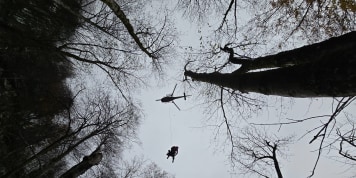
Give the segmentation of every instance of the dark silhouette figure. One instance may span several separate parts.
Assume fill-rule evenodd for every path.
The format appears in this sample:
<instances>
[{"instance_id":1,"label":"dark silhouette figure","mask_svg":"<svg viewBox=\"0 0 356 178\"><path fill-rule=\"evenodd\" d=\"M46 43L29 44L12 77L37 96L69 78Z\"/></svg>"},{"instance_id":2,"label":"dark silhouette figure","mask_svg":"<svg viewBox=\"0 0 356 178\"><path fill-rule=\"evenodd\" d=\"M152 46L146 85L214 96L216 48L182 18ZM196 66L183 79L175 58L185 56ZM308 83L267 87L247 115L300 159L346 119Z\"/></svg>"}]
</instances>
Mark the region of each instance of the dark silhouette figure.
<instances>
[{"instance_id":1,"label":"dark silhouette figure","mask_svg":"<svg viewBox=\"0 0 356 178\"><path fill-rule=\"evenodd\" d=\"M176 84L173 90L172 94L168 94L168 95L160 99L156 100L157 101L166 102L164 103L171 102L176 106L179 111L180 109L176 104L174 101L175 99L184 98L185 101L187 99L185 98L192 95L186 95L184 92L183 96L173 96L174 92L176 88L177 84Z\"/></svg>"},{"instance_id":2,"label":"dark silhouette figure","mask_svg":"<svg viewBox=\"0 0 356 178\"><path fill-rule=\"evenodd\" d=\"M167 155L167 159L170 157L172 157L172 164L174 161L175 157L178 153L178 146L172 146L170 150L167 151L169 152L165 155Z\"/></svg>"}]
</instances>

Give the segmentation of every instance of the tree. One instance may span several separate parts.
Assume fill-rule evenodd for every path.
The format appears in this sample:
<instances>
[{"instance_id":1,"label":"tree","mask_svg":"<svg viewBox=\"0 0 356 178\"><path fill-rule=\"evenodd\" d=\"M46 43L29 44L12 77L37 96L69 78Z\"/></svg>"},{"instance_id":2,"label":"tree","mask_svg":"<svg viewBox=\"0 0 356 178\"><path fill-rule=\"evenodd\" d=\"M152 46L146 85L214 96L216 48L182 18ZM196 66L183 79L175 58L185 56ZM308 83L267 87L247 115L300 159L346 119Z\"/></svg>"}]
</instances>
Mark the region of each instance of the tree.
<instances>
[{"instance_id":1,"label":"tree","mask_svg":"<svg viewBox=\"0 0 356 178\"><path fill-rule=\"evenodd\" d=\"M201 88L201 93L208 104L209 110L221 117L221 121L217 124L220 131L222 126L226 126L226 139L231 142L231 155L238 153L240 159L232 160L232 164L237 161L248 172L252 172L257 169L251 169L251 164L247 164L243 156L251 158L257 156L252 154L261 150L273 149L273 142L262 141L260 147L252 146L247 144L243 147L236 148L242 141L238 139L244 124L240 122L245 120L247 128L264 125L280 127L287 125L294 125L312 120L320 120L321 123L301 135L315 134L310 140L310 144L318 142L317 158L311 176L314 174L322 151L332 147L337 148L338 153L349 161L353 158L345 149L352 149L352 139L353 127L341 127L345 123L340 113L345 113L353 101L355 93L353 90L355 82L354 74L347 72L353 70L347 66L354 66L355 56L354 52L355 44L355 2L347 1L231 1L220 2L218 8L204 9L210 4L203 1L187 1L181 0L179 6L188 14L198 14L197 17L213 18L216 25L213 32L207 36L200 36L201 50L187 50L187 61L184 69L185 81ZM264 124L250 124L251 114L245 114L263 110L263 106L272 107L265 101L272 96L282 96L281 101L286 99L283 97L302 98L327 97L333 101L331 114L320 115L301 119L279 118L278 122L258 121ZM313 44L297 48L301 41ZM259 170L258 175L263 176L267 174L264 170ZM258 135L258 129L253 131L250 135ZM218 13L210 13L214 10ZM243 152L247 149L251 152ZM208 25L214 24L209 21ZM341 144L336 146L336 142Z\"/></svg>"},{"instance_id":2,"label":"tree","mask_svg":"<svg viewBox=\"0 0 356 178\"><path fill-rule=\"evenodd\" d=\"M225 46L222 50L230 52L229 62L236 64L241 64L240 68L230 73L223 74L218 72L204 73L193 72L189 70L185 71L184 75L191 78L196 81L206 82L240 91L242 93L255 92L267 95L274 95L294 97L319 97L326 96L331 97L354 96L356 93L354 84L356 80L352 69L355 65L356 59L353 50L356 46L356 32L351 32L342 36L333 38L322 42L283 52L273 55L251 59L244 59L233 56L234 50ZM262 70L257 72L249 72L252 70Z\"/></svg>"},{"instance_id":3,"label":"tree","mask_svg":"<svg viewBox=\"0 0 356 178\"><path fill-rule=\"evenodd\" d=\"M1 53L0 66L1 85L0 90L1 128L0 132L1 154L3 160L0 164L1 176L6 177L54 177L64 173L64 175L79 175L90 169L94 170L92 162L82 158L86 156L92 157L93 149L103 146L101 152L104 162L112 154L118 154L122 151L124 143L128 144L134 139L140 111L131 95L133 86L144 84L143 79L139 77L142 71L151 62L154 69L161 73L165 55L174 41L174 32L168 18L164 17L156 24L150 21L147 13L142 13L141 9L145 9L146 1L74 1L68 0L42 2L38 0L24 1L4 1L0 3L0 46ZM118 98L109 97L108 92L91 93L94 97L79 97L79 92L73 97L66 82L68 78L82 71L98 72L97 68L106 75L122 95ZM113 163L100 166L109 170ZM77 164L70 169L69 162ZM102 159L96 159L95 164L100 163ZM153 60L142 60L147 57Z\"/></svg>"},{"instance_id":4,"label":"tree","mask_svg":"<svg viewBox=\"0 0 356 178\"><path fill-rule=\"evenodd\" d=\"M131 159L132 160L122 162L119 166L118 168L119 172L120 172L118 177L123 178L133 178L137 177L148 178L157 178L155 177L164 178L174 178L174 176L161 169L158 165L152 162L146 161L141 157L135 157Z\"/></svg>"},{"instance_id":5,"label":"tree","mask_svg":"<svg viewBox=\"0 0 356 178\"><path fill-rule=\"evenodd\" d=\"M163 65L166 61L166 54L173 52L171 47L175 43L175 30L166 13L161 17L157 18L157 21L152 21L152 15L144 10L149 3L141 0L133 1L120 1L103 0L99 1L91 1L83 6L80 13L74 12L67 8L70 13L85 22L81 27L77 29L78 32L73 40L60 44L56 49L61 54L69 58L77 67L82 68L86 71L91 71L102 76L104 73L121 94L117 104L122 103L135 109L139 113L139 108L134 105L135 101L131 95L136 87L142 84L146 85L144 78L147 72L147 68L150 63L154 71L162 72ZM100 168L112 173L113 164L106 163ZM121 139L113 137L110 141L115 142ZM129 133L124 134L119 136L129 137ZM113 133L113 135L118 135L118 133ZM117 164L115 160L110 160Z\"/></svg>"},{"instance_id":6,"label":"tree","mask_svg":"<svg viewBox=\"0 0 356 178\"><path fill-rule=\"evenodd\" d=\"M276 0L278 1L265 2L264 7L262 3L254 2L250 3L251 6L258 4L257 7L262 8L268 7L260 12L263 12L258 14L248 23L253 23L256 28L260 31L260 36L264 36L268 34L278 34L282 33L284 37L285 41L294 35L296 37L301 35L305 37L311 42L322 38L339 36L355 29L355 20L356 6L355 2L347 0L342 0L338 1L328 0L323 1L317 0L289 1L291 0ZM251 31L252 26L249 27Z\"/></svg>"},{"instance_id":7,"label":"tree","mask_svg":"<svg viewBox=\"0 0 356 178\"><path fill-rule=\"evenodd\" d=\"M283 178L282 170L280 165L279 158L280 154L285 154L281 151L291 143L291 137L283 138L278 138L275 136L270 136L265 132L261 131L261 129L251 128L247 128L242 131L238 143L232 147L237 150L231 153L231 159L241 164L240 168L243 174L255 174L259 176L266 177L274 177L271 172L275 172L278 178ZM269 171L272 169L274 171Z\"/></svg>"},{"instance_id":8,"label":"tree","mask_svg":"<svg viewBox=\"0 0 356 178\"><path fill-rule=\"evenodd\" d=\"M0 113L1 123L0 132L1 154L2 160L0 164L2 176L10 171L15 169L21 161L25 160L37 149L35 145L40 145L47 141L55 138L57 133L63 132L63 125L57 123L53 123L55 116L60 114L73 104L71 92L65 82L65 80L72 75L72 69L69 63L61 56L51 50L46 50L53 48L57 42L63 41L71 37L79 22L77 18L73 18L63 23L59 19L67 17L66 11L60 7L55 6L53 1L48 1L44 2L34 0L32 1L2 1L0 7L1 11L0 26L0 77ZM77 11L79 5L77 1L62 1ZM21 177L26 174L26 169L22 168L13 175L15 177Z\"/></svg>"},{"instance_id":9,"label":"tree","mask_svg":"<svg viewBox=\"0 0 356 178\"><path fill-rule=\"evenodd\" d=\"M97 153L105 155L105 159L111 157L108 155L119 154L121 150L120 148L125 142L126 138L131 140L138 123L138 115L134 113L135 108L131 106L123 106L110 100L111 96L102 94L98 94L96 98L87 97L82 99L83 103L76 100L75 105L71 107L67 114L56 118L56 122L65 123L65 127L62 131L57 133L57 137L46 140L48 142L42 142L37 145L32 145L33 148L38 148L25 160L17 160L16 167L6 173L3 177L9 177L21 170L26 168L29 172L30 177L47 177L49 172L53 172L54 175L57 175L63 171L64 167L56 171L55 169L57 164L67 160L76 155L80 157L92 148L92 144L97 144L96 150L89 154L89 158L96 157ZM93 159L89 159L81 162L63 175L81 175L95 163L87 162ZM37 162L40 164L33 164ZM94 162L97 164L100 162Z\"/></svg>"},{"instance_id":10,"label":"tree","mask_svg":"<svg viewBox=\"0 0 356 178\"><path fill-rule=\"evenodd\" d=\"M338 1L330 0L303 0L299 1L287 0L261 1L238 1L234 0L224 1L204 1L198 0L194 1L180 0L177 4L186 14L196 18L205 20L215 16L218 20L219 24L216 29L218 34L222 34L231 38L243 38L250 42L256 39L260 42L276 41L276 37L281 37L282 41L276 42L283 46L291 37L296 38L303 38L313 42L322 38L339 36L355 29L355 18L356 6L355 2L348 0L342 0Z\"/></svg>"},{"instance_id":11,"label":"tree","mask_svg":"<svg viewBox=\"0 0 356 178\"><path fill-rule=\"evenodd\" d=\"M146 178L154 178L158 177L163 178L175 178L173 177L175 176L171 175L165 171L160 169L155 163L151 163L149 164L144 168L143 173L143 177Z\"/></svg>"},{"instance_id":12,"label":"tree","mask_svg":"<svg viewBox=\"0 0 356 178\"><path fill-rule=\"evenodd\" d=\"M81 13L71 12L72 15L76 16L84 21L83 25L77 29L78 33L74 39L58 46L57 50L63 55L67 57L78 67L84 67L84 71L88 71L88 64L91 70L108 76L112 83L122 95L125 100L132 100L131 93L135 87L144 84L144 78L149 71L145 68L150 66L159 73L163 71L163 64L167 62L166 56L172 53L172 47L175 42L175 30L173 25L167 15L163 13L163 17L156 17L158 22L152 22L153 16L146 11L138 10L147 8L149 4L145 1L138 0L134 1L101 1L92 1L81 8Z\"/></svg>"},{"instance_id":13,"label":"tree","mask_svg":"<svg viewBox=\"0 0 356 178\"><path fill-rule=\"evenodd\" d=\"M80 176L93 166L96 165L98 165L101 161L103 157L102 153L100 153L100 147L97 148L97 149L93 151L90 155L84 157L82 161L70 169L60 176L62 178L71 178Z\"/></svg>"}]
</instances>

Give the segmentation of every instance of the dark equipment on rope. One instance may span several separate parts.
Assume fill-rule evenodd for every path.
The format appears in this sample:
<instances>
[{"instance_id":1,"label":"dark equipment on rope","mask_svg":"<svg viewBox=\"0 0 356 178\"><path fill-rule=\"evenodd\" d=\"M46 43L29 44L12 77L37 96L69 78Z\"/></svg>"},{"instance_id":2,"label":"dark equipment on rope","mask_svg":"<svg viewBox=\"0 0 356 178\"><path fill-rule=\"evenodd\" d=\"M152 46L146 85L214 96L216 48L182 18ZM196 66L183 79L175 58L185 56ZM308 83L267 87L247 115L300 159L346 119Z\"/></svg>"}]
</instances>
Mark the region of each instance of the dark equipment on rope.
<instances>
[{"instance_id":1,"label":"dark equipment on rope","mask_svg":"<svg viewBox=\"0 0 356 178\"><path fill-rule=\"evenodd\" d=\"M178 146L172 146L170 150L167 151L169 152L165 155L167 155L167 159L170 157L172 157L172 164L174 162L175 158L175 157L178 153Z\"/></svg>"}]
</instances>

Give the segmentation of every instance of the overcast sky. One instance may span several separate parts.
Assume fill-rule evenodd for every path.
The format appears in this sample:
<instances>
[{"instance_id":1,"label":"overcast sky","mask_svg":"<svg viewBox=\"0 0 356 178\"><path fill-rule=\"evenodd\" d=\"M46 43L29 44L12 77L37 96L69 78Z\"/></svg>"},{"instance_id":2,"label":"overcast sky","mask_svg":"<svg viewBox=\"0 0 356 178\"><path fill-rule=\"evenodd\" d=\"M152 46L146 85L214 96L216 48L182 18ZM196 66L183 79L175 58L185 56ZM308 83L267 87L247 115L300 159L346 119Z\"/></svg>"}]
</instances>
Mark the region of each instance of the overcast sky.
<instances>
[{"instance_id":1,"label":"overcast sky","mask_svg":"<svg viewBox=\"0 0 356 178\"><path fill-rule=\"evenodd\" d=\"M167 104L154 101L172 90L173 82L167 87L151 89L141 93L144 96L143 107L145 111L145 118L140 128L139 137L143 144L128 152L133 155L144 155L146 159L156 163L164 170L173 174L178 178L189 178L204 177L208 178L225 177L242 177L237 174L239 170L231 171L231 165L229 161L228 156L230 149L229 144L223 145L223 137L215 138L216 128L206 126L206 115L203 114L203 110L190 99L186 101L182 100L175 102L183 110L179 111L173 104ZM309 135L297 144L291 146L288 151L289 154L287 158L280 158L283 173L285 177L296 178L307 177L312 169L317 155L315 151L319 144L308 145L308 143L313 135ZM294 104L288 116L295 116L295 119L299 119L320 113L329 114L327 107L328 103L325 99L316 101L305 100ZM342 177L350 177L346 175L355 175L355 171L348 170L349 167L338 163L330 158L322 156L315 177L329 178ZM287 133L289 134L298 133L299 136L318 123L310 122L306 124L295 125L292 127L282 127L278 133ZM171 163L171 157L168 161L165 155L167 151L173 145L179 146L179 152L174 163ZM270 121L278 114L273 112L274 108L271 108L267 114L265 113L258 118L263 124L263 120ZM271 127L271 130L277 131L279 129ZM345 171L350 171L346 174Z\"/></svg>"},{"instance_id":2,"label":"overcast sky","mask_svg":"<svg viewBox=\"0 0 356 178\"><path fill-rule=\"evenodd\" d=\"M142 145L136 145L134 149L127 151L131 155L144 155L146 159L156 163L164 170L175 175L178 178L193 178L202 177L206 178L227 177L242 177L238 174L238 170L232 170L228 157L230 149L229 144L224 142L224 133L216 138L216 128L206 126L207 119L207 115L203 113L203 109L195 96L189 97L186 102L182 99L176 101L177 105L183 110L179 111L173 104L160 103L162 102L154 101L172 92L174 85L178 83L177 89L174 95L182 95L185 87L180 84L180 81L183 77L182 69L184 64L180 66L174 66L168 68L173 71L164 81L157 82L158 86L153 83L152 88L145 90L141 93L143 107L145 115L139 131L139 135ZM290 100L279 97L272 97L268 99L276 105L267 109L257 117L260 123L269 122L281 115L281 109L275 101L283 100L283 104L287 105L283 109L283 117L287 118L300 119L321 114L331 114L330 104L330 100L326 99L309 99L288 101ZM315 151L318 147L318 144L307 144L314 135L311 134L290 147L286 158L280 158L280 160L284 177L293 178L307 177L311 173L317 154ZM339 163L329 157L322 156L314 177L330 178L341 177L350 177L350 175L355 175L355 171L348 170L349 167ZM176 20L176 25L181 33L180 40L180 45L187 46L194 46L198 48L199 44L199 36L197 28L198 27L177 15ZM321 122L317 120L309 123L283 127L279 131L277 126L268 128L282 135L296 133L296 140L304 133ZM179 146L179 152L174 163L166 159L167 150L174 145ZM188 95L194 93L194 91L185 91ZM355 108L354 103L350 108ZM207 31L210 29L202 29Z\"/></svg>"}]
</instances>

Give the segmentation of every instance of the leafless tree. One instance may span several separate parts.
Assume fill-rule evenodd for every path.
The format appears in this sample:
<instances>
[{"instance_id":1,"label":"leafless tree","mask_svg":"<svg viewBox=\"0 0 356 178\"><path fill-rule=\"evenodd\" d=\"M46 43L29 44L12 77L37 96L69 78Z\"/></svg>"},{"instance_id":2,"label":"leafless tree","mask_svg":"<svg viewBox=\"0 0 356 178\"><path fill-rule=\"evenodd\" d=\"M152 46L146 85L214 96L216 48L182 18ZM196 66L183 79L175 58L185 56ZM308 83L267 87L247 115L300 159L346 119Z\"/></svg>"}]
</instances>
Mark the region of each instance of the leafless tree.
<instances>
[{"instance_id":1,"label":"leafless tree","mask_svg":"<svg viewBox=\"0 0 356 178\"><path fill-rule=\"evenodd\" d=\"M243 174L252 174L257 175L263 177L274 177L273 174L278 175L275 177L281 178L283 177L280 160L279 159L284 157L285 152L285 148L289 146L292 142L292 137L279 138L276 136L272 136L268 134L260 128L249 127L244 129L240 132L240 136L231 155L232 161L239 163L238 168L239 166Z\"/></svg>"},{"instance_id":2,"label":"leafless tree","mask_svg":"<svg viewBox=\"0 0 356 178\"><path fill-rule=\"evenodd\" d=\"M130 160L122 161L119 165L117 169L118 175L119 178L133 178L137 177L150 178L154 178L158 177L163 178L174 178L174 176L161 169L158 165L152 162L146 160L145 161L143 156L139 157L140 156L136 156Z\"/></svg>"},{"instance_id":3,"label":"leafless tree","mask_svg":"<svg viewBox=\"0 0 356 178\"><path fill-rule=\"evenodd\" d=\"M18 164L16 168L7 172L3 177L8 177L25 167L31 167L33 162L40 162L40 167L36 166L32 168L31 175L36 175L36 177L40 177L53 169L60 161L74 159L79 156L81 160L87 153L88 155L94 143L98 143L97 150L98 153L101 146L100 154L104 155L104 159L108 156L114 154L118 154L122 151L124 143L129 144L134 139L136 127L139 122L139 114L133 105L123 105L113 101L113 97L99 91L94 98L88 95L80 99L76 99L76 103L68 111L66 117L58 117L58 123L66 123L66 130L62 133L58 133L57 140L48 140L48 143L36 146L38 151L35 151L32 156L23 162ZM56 170L57 174L61 172L60 170ZM86 160L81 164L87 164Z\"/></svg>"},{"instance_id":4,"label":"leafless tree","mask_svg":"<svg viewBox=\"0 0 356 178\"><path fill-rule=\"evenodd\" d=\"M198 0L194 1L182 0L177 3L186 13L188 17L194 17L200 19L208 19L213 18L221 23L215 28L220 32L232 36L236 36L249 39L249 40L258 38L260 40L269 40L278 35L284 40L279 43L284 44L293 35L301 35L306 39L311 41L320 40L321 38L337 36L355 30L355 20L356 6L354 2L348 1L337 1L327 0L323 1L315 0L304 0L296 1L286 0L264 1L252 0L254 1L237 1L233 0L223 1L202 1ZM245 14L253 14L253 16L249 16Z\"/></svg>"},{"instance_id":5,"label":"leafless tree","mask_svg":"<svg viewBox=\"0 0 356 178\"><path fill-rule=\"evenodd\" d=\"M123 145L128 144L135 140L135 131L141 114L132 95L134 87L146 84L143 76L152 71L146 69L151 66L154 71L161 73L167 60L167 55L174 53L173 46L175 42L175 30L164 8L159 15L149 10L149 2L141 0L130 1L126 0L82 0L71 4L72 1L47 1L43 7L40 1L16 4L9 3L9 7L16 9L0 13L7 16L18 15L13 22L1 19L1 42L7 36L15 37L11 40L7 40L5 46L11 45L16 49L31 44L35 44L35 50L61 58L58 67L74 68L75 73L100 73L101 80L106 76L116 88L121 95L117 97L110 96L106 91L102 92L98 91L84 97L75 96L73 106L65 105L65 110L47 121L58 130L57 136L45 137L39 141L24 146L24 159L14 163L2 176L7 177L28 174L34 177L45 177L50 174L55 175L61 175L65 170L58 169L59 165L65 163L77 163L68 174L75 175L81 174L93 166L86 160L82 160L86 156L91 157L93 149L101 147L102 159L97 159L98 163L106 159L107 154L119 153L122 149ZM51 27L45 22L50 21L62 28L61 22L66 22L75 19L73 23L67 34L58 33L58 39L45 38L42 37L58 31L55 27ZM43 32L32 36L15 24L23 19L21 15L26 16L29 28ZM61 11L60 15L50 18L45 14L47 9L55 11ZM25 9L22 14L16 8ZM64 79L70 75L62 73ZM74 85L86 85L81 82ZM42 27L53 31L42 30ZM38 26L32 27L33 24L39 24ZM25 41L25 45L18 41ZM66 16L70 19L63 20ZM94 86L84 86L90 88Z\"/></svg>"},{"instance_id":6,"label":"leafless tree","mask_svg":"<svg viewBox=\"0 0 356 178\"><path fill-rule=\"evenodd\" d=\"M161 10L162 14L155 16L151 15L149 10L145 11L149 4L148 2L139 0L131 1L98 0L96 1L89 1L82 6L81 13L77 13L68 8L68 11L83 21L82 25L78 27L77 31L71 40L62 43L58 45L59 53L67 57L80 69L87 71L98 70L109 78L121 94L123 98L128 101L132 97L130 92L137 86L141 84L145 84L144 77L147 73L147 67L152 66L152 69L160 73L163 72L163 64L167 63L168 56L174 53L173 45L175 44L176 32L172 23L164 9ZM59 5L65 6L60 3Z\"/></svg>"},{"instance_id":7,"label":"leafless tree","mask_svg":"<svg viewBox=\"0 0 356 178\"><path fill-rule=\"evenodd\" d=\"M213 11L226 12L221 14L223 20L219 21L219 15L209 13L205 16L221 22L215 29L213 35L202 39L201 50L188 50L185 72L186 82L201 90L201 98L203 95L211 113L220 113L221 120L216 121L215 125L221 130L221 126L226 126L227 137L235 150L241 150L236 147L239 143L237 139L240 132L233 124L247 119L244 108L248 104L255 112L267 105L262 98L272 95L287 97L325 97L334 98L338 103L330 115L314 116L303 119L289 119L285 122L265 124L279 126L295 124L312 120L323 119L322 124L306 134L316 133L309 143L314 143L318 139L320 145L317 159L311 175L313 177L322 150L335 146L335 140L342 140L342 146L346 144L346 134L342 139L340 131L334 138L329 137L335 130L335 123L341 124L340 120L335 118L353 101L354 92L350 92L354 87L347 89L343 85L352 85L356 82L350 77L355 75L351 74L330 72L314 74L316 68L321 68L325 71L329 69L340 68L355 64L353 48L355 48L354 40L355 18L355 4L346 2L339 3L332 1L303 1L227 1L216 7L221 7L220 11L215 9ZM194 7L209 7L201 1L180 1L180 7L185 7L188 13L195 13L204 16L204 8L190 8ZM292 48L286 45L289 39L296 37L314 44L280 52L280 49ZM322 83L320 79L313 80L318 76L322 76L333 82L324 84L313 91L312 87L305 86L315 86ZM264 149L273 148L273 142L266 142L262 141ZM293 89L285 93L281 92L288 84ZM313 67L301 73L295 71L308 66ZM296 82L291 76L303 78L301 83ZM310 79L309 74L313 75L312 84L303 83ZM330 62L337 58L345 61L344 65L336 61ZM252 13L253 17L249 20L245 13ZM333 92L326 93L330 90L336 89L342 93ZM303 86L304 92L298 91L298 86ZM339 79L332 81L334 77L340 74ZM332 38L318 43L314 43L330 37ZM351 71L351 68L339 71ZM237 115L240 121L234 121ZM345 133L353 133L349 129ZM274 85L274 89L267 87ZM253 93L263 94L257 96Z\"/></svg>"},{"instance_id":8,"label":"leafless tree","mask_svg":"<svg viewBox=\"0 0 356 178\"><path fill-rule=\"evenodd\" d=\"M323 42L314 44L268 56L248 60L248 59L229 57L230 61L240 64L240 68L229 73L222 73L215 71L208 73L200 73L186 70L184 75L190 77L194 80L231 88L231 89L238 90L242 93L254 92L261 93L265 95L274 95L294 97L319 97L324 96L335 97L352 96L356 93L351 89L355 87L348 88L344 85L353 86L353 74L345 71L351 71L348 67L354 65L355 61L354 55L351 51L355 46L356 33L352 32L342 36L329 39ZM336 49L330 46L337 46L344 43L343 48ZM339 68L341 72L331 72L335 67ZM258 72L248 72L257 69L263 70ZM338 56L338 62L334 61L334 56ZM231 50L230 48L224 47L223 50ZM326 72L316 70L316 67ZM234 51L229 51L231 55ZM334 87L324 87L332 85ZM324 56L325 52L329 55ZM314 89L313 86L319 86ZM284 87L292 87L289 89ZM321 78L327 79L326 81Z\"/></svg>"}]
</instances>

